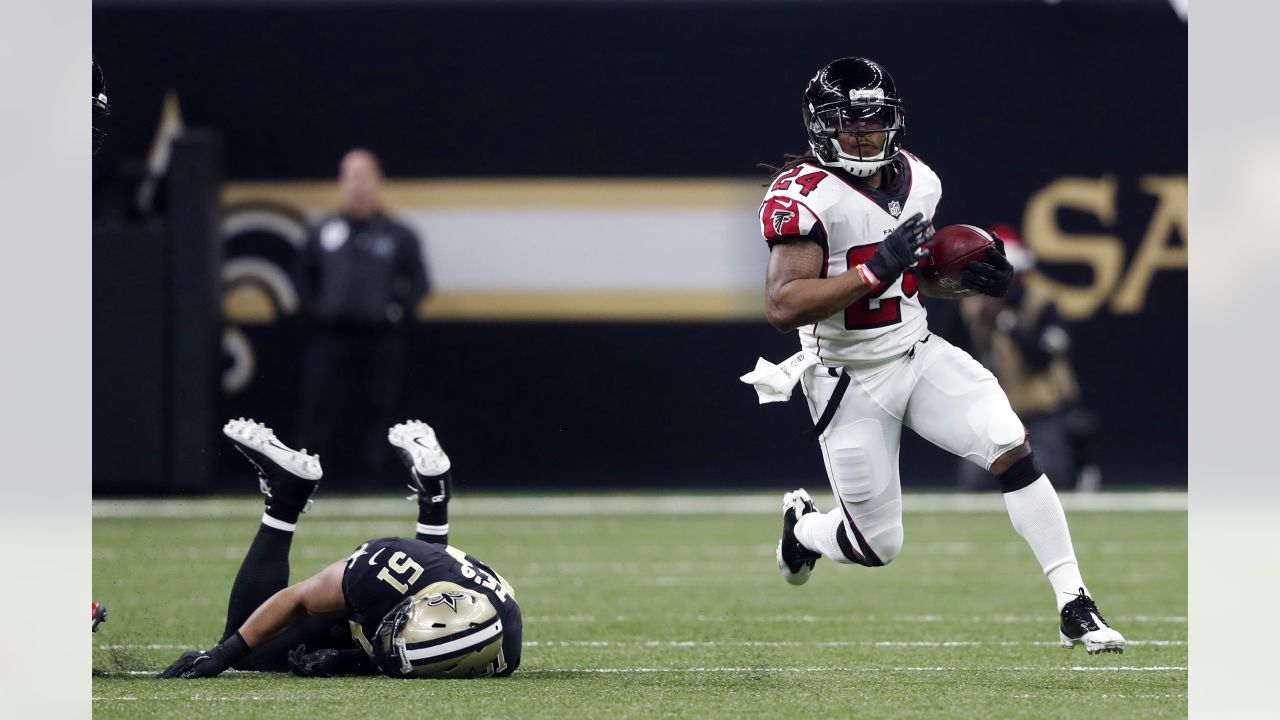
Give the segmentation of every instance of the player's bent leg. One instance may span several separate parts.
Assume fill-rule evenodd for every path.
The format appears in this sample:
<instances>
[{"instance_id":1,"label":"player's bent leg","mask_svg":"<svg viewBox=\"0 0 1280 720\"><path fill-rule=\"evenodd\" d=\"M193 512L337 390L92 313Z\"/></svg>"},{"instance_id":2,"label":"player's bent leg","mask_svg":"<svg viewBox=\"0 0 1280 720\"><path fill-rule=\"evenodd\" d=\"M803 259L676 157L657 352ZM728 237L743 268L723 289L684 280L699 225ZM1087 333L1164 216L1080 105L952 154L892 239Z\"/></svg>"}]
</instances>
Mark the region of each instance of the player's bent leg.
<instances>
[{"instance_id":1,"label":"player's bent leg","mask_svg":"<svg viewBox=\"0 0 1280 720\"><path fill-rule=\"evenodd\" d=\"M971 356L937 336L929 336L928 342L918 343L912 367L918 378L906 406L904 423L934 445L986 469L991 469L1001 456L1023 444L1026 432L994 376Z\"/></svg>"},{"instance_id":2,"label":"player's bent leg","mask_svg":"<svg viewBox=\"0 0 1280 720\"><path fill-rule=\"evenodd\" d=\"M992 374L965 353L936 337L921 346L915 360L919 379L908 403L905 422L933 444L990 470L999 480L1009 517L1016 531L1027 541L1051 584L1059 612L1084 589L1065 516L1055 490L1038 465L1021 423Z\"/></svg>"},{"instance_id":3,"label":"player's bent leg","mask_svg":"<svg viewBox=\"0 0 1280 720\"><path fill-rule=\"evenodd\" d=\"M388 440L401 458L409 472L409 487L414 493L407 498L418 502L419 509L416 530L416 538L423 541L444 544L448 544L448 504L452 494L451 462L441 446L433 429L422 420L410 420L392 426L388 431Z\"/></svg>"},{"instance_id":4,"label":"player's bent leg","mask_svg":"<svg viewBox=\"0 0 1280 720\"><path fill-rule=\"evenodd\" d=\"M837 428L823 438L823 447L832 486L839 504L839 524L835 529L835 541L847 561L871 567L886 565L900 554L904 539L901 516L901 489L896 460L900 429L898 423L865 417Z\"/></svg>"},{"instance_id":5,"label":"player's bent leg","mask_svg":"<svg viewBox=\"0 0 1280 720\"><path fill-rule=\"evenodd\" d=\"M891 413L882 402L891 403L893 392L887 392L883 377L889 377L888 385L893 385L901 375L861 379L849 384L829 424L819 437L824 463L838 507L826 514L807 514L796 525L796 536L804 546L840 563L877 567L892 561L902 550L901 492L897 463L902 421ZM804 387L814 419L825 413L838 379L817 373L805 378ZM872 394L878 390L884 397L878 402Z\"/></svg>"},{"instance_id":6,"label":"player's bent leg","mask_svg":"<svg viewBox=\"0 0 1280 720\"><path fill-rule=\"evenodd\" d=\"M843 503L828 513L813 512L802 515L794 528L795 537L802 547L818 553L840 564L855 564L871 567L887 565L901 553L904 536L902 527L900 493L886 493L886 497L852 505Z\"/></svg>"},{"instance_id":7,"label":"player's bent leg","mask_svg":"<svg viewBox=\"0 0 1280 720\"><path fill-rule=\"evenodd\" d=\"M1057 494L1047 476L1042 473L1027 443L1004 456L992 467L1004 469L997 476L1000 480L1007 510L1015 530L1027 541L1052 586L1061 618L1060 639L1065 648L1083 643L1090 655L1102 652L1123 652L1126 641L1120 633L1107 625L1087 591L1079 569L1065 515Z\"/></svg>"},{"instance_id":8,"label":"player's bent leg","mask_svg":"<svg viewBox=\"0 0 1280 720\"><path fill-rule=\"evenodd\" d=\"M861 558L860 564L870 567L886 566L899 556L903 548L904 536L901 511L900 492L896 492L898 499L883 498L888 502L879 502L882 498L856 505L843 504L843 521L837 535L837 540L848 557ZM867 508L873 501L879 506L873 510Z\"/></svg>"},{"instance_id":9,"label":"player's bent leg","mask_svg":"<svg viewBox=\"0 0 1280 720\"><path fill-rule=\"evenodd\" d=\"M1062 609L1084 584L1080 573L1064 511L1056 492L1047 477L1042 473L1027 443L999 458L992 468L1001 470L997 474L1010 520L1016 532L1027 541L1054 590L1058 609Z\"/></svg>"},{"instance_id":10,"label":"player's bent leg","mask_svg":"<svg viewBox=\"0 0 1280 720\"><path fill-rule=\"evenodd\" d=\"M254 421L242 419L228 421L223 432L254 468L259 477L260 488L266 495L266 507L256 534L239 569L231 590L223 639L230 638L257 607L288 584L290 548L299 515L308 507L322 473L318 457L290 449L278 440L270 428Z\"/></svg>"}]
</instances>

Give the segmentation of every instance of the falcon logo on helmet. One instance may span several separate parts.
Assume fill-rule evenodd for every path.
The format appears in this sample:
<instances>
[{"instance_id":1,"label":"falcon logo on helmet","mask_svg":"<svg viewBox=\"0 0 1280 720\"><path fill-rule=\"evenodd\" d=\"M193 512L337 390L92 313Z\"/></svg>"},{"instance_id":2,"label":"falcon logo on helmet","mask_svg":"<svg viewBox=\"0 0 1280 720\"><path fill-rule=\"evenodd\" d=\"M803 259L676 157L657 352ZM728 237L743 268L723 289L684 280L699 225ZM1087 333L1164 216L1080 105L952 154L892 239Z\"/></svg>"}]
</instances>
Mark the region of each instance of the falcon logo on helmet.
<instances>
[{"instance_id":1,"label":"falcon logo on helmet","mask_svg":"<svg viewBox=\"0 0 1280 720\"><path fill-rule=\"evenodd\" d=\"M441 581L429 585L403 601L389 612L380 624L373 642L374 658L383 672L394 677L407 678L472 678L492 675L501 653L504 627L495 607L484 593L465 589L453 582Z\"/></svg>"},{"instance_id":2,"label":"falcon logo on helmet","mask_svg":"<svg viewBox=\"0 0 1280 720\"><path fill-rule=\"evenodd\" d=\"M824 67L811 79L803 97L802 115L811 150L823 165L842 168L859 177L869 177L899 154L905 132L905 114L893 79L881 65L865 58L850 57L836 60ZM877 154L867 156L850 154L842 148L837 138L840 133L864 134L880 132L887 134L883 147Z\"/></svg>"}]
</instances>

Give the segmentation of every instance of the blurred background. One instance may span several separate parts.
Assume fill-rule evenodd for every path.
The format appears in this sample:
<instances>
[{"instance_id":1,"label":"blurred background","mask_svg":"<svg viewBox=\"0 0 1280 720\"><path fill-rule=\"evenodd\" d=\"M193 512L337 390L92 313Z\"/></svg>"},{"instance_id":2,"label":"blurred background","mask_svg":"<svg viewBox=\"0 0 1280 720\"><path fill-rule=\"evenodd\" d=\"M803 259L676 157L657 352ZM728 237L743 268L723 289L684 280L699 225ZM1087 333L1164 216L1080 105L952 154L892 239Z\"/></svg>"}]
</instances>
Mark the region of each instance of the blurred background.
<instances>
[{"instance_id":1,"label":"blurred background","mask_svg":"<svg viewBox=\"0 0 1280 720\"><path fill-rule=\"evenodd\" d=\"M754 215L774 164L806 148L798 100L811 74L837 56L862 55L884 64L897 82L907 115L906 147L939 172L944 188L936 224L1007 225L1035 260L1022 274L1029 295L1050 306L1068 345L1042 342L1042 328L1027 324L1049 363L1069 363L1074 388L1045 412L1087 419L1072 424L1106 487L1187 484L1187 30L1184 5L1163 0L898 0L894 2L577 0L558 2L94 0L92 46L112 103L105 144L94 160L94 495L243 492L246 478L219 429L230 415L263 419L287 442L321 453L332 490L394 487L364 456L360 428L384 437L378 414L423 418L435 427L461 482L479 489L824 488L824 473L802 402L758 406L754 391L737 380L761 356L776 362L798 350L798 340L763 321L763 276L768 254ZM417 240L426 292L396 275L385 282L399 303L376 327L334 329L306 257L368 246L375 257L383 234L324 228L345 201L338 170L352 148L367 148L381 161L383 206ZM905 432L900 464L906 488L957 486L955 458ZM316 353L333 356L334 394L351 390L339 432L316 444ZM995 361L954 303L929 306L934 330ZM386 357L362 360L318 348L325 335L390 338ZM390 411L356 402L382 393L393 398ZM974 315L997 331L1000 307Z\"/></svg>"}]
</instances>

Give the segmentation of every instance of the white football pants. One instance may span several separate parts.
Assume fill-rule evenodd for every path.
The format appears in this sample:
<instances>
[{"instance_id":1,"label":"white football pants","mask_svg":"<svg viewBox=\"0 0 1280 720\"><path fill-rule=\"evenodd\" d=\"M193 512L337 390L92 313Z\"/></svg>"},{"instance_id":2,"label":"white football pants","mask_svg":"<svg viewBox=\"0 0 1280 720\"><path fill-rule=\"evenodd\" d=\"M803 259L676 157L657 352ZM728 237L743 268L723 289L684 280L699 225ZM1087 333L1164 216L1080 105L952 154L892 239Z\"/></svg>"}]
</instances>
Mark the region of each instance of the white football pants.
<instances>
[{"instance_id":1,"label":"white football pants","mask_svg":"<svg viewBox=\"0 0 1280 720\"><path fill-rule=\"evenodd\" d=\"M828 426L819 437L824 463L847 532L847 544L859 556L833 559L872 565L887 564L900 553L903 541L901 490L898 462L901 429L904 424L933 444L986 469L1002 454L1021 445L1026 432L993 375L972 357L934 334L913 345L913 352L876 366L838 369L815 365L803 378L803 387L815 424L824 413L838 382L840 369L851 379Z\"/></svg>"}]
</instances>

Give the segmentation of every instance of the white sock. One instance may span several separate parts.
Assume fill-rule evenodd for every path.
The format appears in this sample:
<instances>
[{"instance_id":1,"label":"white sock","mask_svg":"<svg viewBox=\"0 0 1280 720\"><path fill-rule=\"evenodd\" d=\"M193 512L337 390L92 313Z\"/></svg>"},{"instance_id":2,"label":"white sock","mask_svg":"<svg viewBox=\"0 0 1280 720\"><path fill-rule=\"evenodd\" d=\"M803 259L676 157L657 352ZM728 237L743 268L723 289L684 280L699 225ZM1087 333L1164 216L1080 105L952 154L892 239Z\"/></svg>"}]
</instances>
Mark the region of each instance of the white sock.
<instances>
[{"instance_id":1,"label":"white sock","mask_svg":"<svg viewBox=\"0 0 1280 720\"><path fill-rule=\"evenodd\" d=\"M264 513L261 520L261 524L274 529L292 533L296 531L296 523L289 523L271 516L268 514Z\"/></svg>"},{"instance_id":2,"label":"white sock","mask_svg":"<svg viewBox=\"0 0 1280 720\"><path fill-rule=\"evenodd\" d=\"M441 525L430 525L421 523L417 523L416 528L416 533L420 535L437 536L443 536L447 535L449 531L449 527L448 523Z\"/></svg>"},{"instance_id":3,"label":"white sock","mask_svg":"<svg viewBox=\"0 0 1280 720\"><path fill-rule=\"evenodd\" d=\"M1037 480L1022 489L1004 494L1005 504L1014 528L1026 541L1033 551L1052 587L1059 610L1085 586L1079 570L1064 512L1055 490L1047 477L1042 474Z\"/></svg>"},{"instance_id":4,"label":"white sock","mask_svg":"<svg viewBox=\"0 0 1280 720\"><path fill-rule=\"evenodd\" d=\"M838 563L851 564L850 560L843 555L837 540L837 532L843 520L840 508L836 508L826 513L814 512L802 516L796 524L795 533L798 541L808 549L817 552Z\"/></svg>"}]
</instances>

